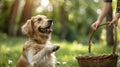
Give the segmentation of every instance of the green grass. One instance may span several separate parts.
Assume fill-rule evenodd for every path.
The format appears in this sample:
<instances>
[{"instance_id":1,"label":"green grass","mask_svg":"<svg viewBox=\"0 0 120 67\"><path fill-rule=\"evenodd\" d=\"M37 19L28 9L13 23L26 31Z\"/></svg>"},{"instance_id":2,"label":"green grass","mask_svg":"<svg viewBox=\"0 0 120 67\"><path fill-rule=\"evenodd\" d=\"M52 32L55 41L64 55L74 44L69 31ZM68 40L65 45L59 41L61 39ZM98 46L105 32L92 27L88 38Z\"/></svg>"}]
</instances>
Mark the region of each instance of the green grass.
<instances>
[{"instance_id":1,"label":"green grass","mask_svg":"<svg viewBox=\"0 0 120 67\"><path fill-rule=\"evenodd\" d=\"M2 35L0 39L0 67L15 67L17 61L19 57L22 50L22 46L26 40L26 38L18 37L7 37L6 35ZM81 44L76 42L71 43L65 42L58 42L54 41L56 42L53 41L54 44L60 44L61 47L60 50L56 52L57 60L59 61L60 65L56 67L78 67L78 65L77 61L75 57L79 55L85 56L83 55L89 55L88 52L87 48L89 47L86 45ZM103 45L99 44L97 45L93 45L92 48L92 54L95 55L106 54L110 54L112 50L112 47L106 47L106 45ZM120 67L120 58L118 61L118 67ZM118 54L120 53L120 49L118 47Z\"/></svg>"}]
</instances>

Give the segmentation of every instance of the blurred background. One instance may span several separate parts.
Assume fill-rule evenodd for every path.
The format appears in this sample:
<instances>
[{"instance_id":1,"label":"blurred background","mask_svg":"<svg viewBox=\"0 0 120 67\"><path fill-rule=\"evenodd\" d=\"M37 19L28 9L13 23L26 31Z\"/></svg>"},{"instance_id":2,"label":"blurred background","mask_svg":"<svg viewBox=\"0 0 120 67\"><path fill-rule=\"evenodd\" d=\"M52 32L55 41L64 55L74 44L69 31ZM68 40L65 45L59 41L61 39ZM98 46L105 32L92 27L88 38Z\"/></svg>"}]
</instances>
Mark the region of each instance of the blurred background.
<instances>
[{"instance_id":1,"label":"blurred background","mask_svg":"<svg viewBox=\"0 0 120 67\"><path fill-rule=\"evenodd\" d=\"M15 66L17 60L22 50L22 45L26 40L26 39L21 32L21 26L29 19L33 16L36 15L45 15L49 18L53 19L54 20L53 25L54 23L53 28L52 39L53 43L57 43L62 44L61 46L61 50L59 51L57 55L59 59L58 60L64 65L61 67L77 67L77 62L75 61L75 57L73 60L69 60L72 58L78 55L80 50L83 51L82 53L85 54L84 52L87 52L87 48L86 46L88 43L88 38L92 30L91 28L91 24L95 22L99 14L100 14L103 3L103 0L0 0L0 55L1 59L0 60L0 66L3 67L11 67ZM99 42L102 42L102 44L106 45L106 31L105 27L101 28L96 32L96 33L93 40L99 44ZM113 16L115 13L117 0L113 0L112 6L113 8ZM110 49L102 45L102 46L98 45L94 50L96 50L98 46L100 50L98 50L97 54L103 47L106 48L106 50L109 51L105 53L110 53ZM118 28L118 34L120 34L120 22L117 28ZM118 35L118 43L120 40L120 35ZM104 19L103 23L107 20L105 19ZM71 54L72 50L74 54ZM68 64L67 63L69 64L65 66L64 64ZM83 48L82 50L79 48ZM68 53L68 55L65 54Z\"/></svg>"},{"instance_id":2,"label":"blurred background","mask_svg":"<svg viewBox=\"0 0 120 67\"><path fill-rule=\"evenodd\" d=\"M67 0L0 0L0 32L2 32L4 34L11 36L22 36L20 28L27 20L31 18L31 16L38 15L45 15L54 20L53 30L54 29L53 35L53 39L62 41L64 40L72 42L73 41L83 42L83 39L85 42L85 39L91 31L91 25L96 19L101 10L102 5L103 1L101 0ZM99 33L98 34L99 36Z\"/></svg>"}]
</instances>

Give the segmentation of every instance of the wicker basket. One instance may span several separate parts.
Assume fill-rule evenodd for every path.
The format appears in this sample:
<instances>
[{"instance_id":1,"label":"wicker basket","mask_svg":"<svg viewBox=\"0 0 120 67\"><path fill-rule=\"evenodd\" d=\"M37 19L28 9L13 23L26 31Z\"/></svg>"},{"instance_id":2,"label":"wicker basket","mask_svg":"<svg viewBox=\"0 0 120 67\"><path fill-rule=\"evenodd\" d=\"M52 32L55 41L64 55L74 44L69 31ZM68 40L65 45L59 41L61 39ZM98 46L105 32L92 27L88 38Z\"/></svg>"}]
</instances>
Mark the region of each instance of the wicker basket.
<instances>
[{"instance_id":1,"label":"wicker basket","mask_svg":"<svg viewBox=\"0 0 120 67\"><path fill-rule=\"evenodd\" d=\"M115 29L114 32L115 34L114 39L115 37L114 41L114 45L112 54L107 55L109 54L97 56L77 56L76 58L78 62L79 66L80 67L116 67L117 65L117 60L118 56L119 55L115 54L116 50L117 38L117 31L115 25L114 28ZM91 34L89 41L89 49L88 47L89 53L91 53L91 41L93 36L95 32L94 30ZM107 23L99 25L99 27L103 25L104 25L108 24Z\"/></svg>"}]
</instances>

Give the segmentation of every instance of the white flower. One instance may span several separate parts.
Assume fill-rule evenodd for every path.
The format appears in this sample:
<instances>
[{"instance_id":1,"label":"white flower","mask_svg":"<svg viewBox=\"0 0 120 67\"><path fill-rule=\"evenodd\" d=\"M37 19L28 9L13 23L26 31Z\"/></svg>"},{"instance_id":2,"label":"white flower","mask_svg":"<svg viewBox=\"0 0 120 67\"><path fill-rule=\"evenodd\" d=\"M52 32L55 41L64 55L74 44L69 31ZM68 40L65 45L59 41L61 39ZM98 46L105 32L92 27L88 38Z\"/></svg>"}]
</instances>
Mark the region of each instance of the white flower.
<instances>
[{"instance_id":1,"label":"white flower","mask_svg":"<svg viewBox=\"0 0 120 67\"><path fill-rule=\"evenodd\" d=\"M8 64L11 64L13 62L10 58L8 61Z\"/></svg>"},{"instance_id":2,"label":"white flower","mask_svg":"<svg viewBox=\"0 0 120 67\"><path fill-rule=\"evenodd\" d=\"M63 61L65 62L62 62L63 65L67 64L67 62Z\"/></svg>"}]
</instances>

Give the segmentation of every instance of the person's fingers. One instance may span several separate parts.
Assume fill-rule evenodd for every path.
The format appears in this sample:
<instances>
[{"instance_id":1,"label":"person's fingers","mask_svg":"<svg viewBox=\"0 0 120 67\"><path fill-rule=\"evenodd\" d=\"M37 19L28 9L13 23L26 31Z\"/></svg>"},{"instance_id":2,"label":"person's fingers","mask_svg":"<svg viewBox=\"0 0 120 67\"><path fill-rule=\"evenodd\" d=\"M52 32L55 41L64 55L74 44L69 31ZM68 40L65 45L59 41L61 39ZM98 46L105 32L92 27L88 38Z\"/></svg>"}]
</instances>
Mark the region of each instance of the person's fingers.
<instances>
[{"instance_id":1,"label":"person's fingers","mask_svg":"<svg viewBox=\"0 0 120 67\"><path fill-rule=\"evenodd\" d=\"M112 26L114 23L114 21L109 21L111 22L107 22L109 26Z\"/></svg>"},{"instance_id":2,"label":"person's fingers","mask_svg":"<svg viewBox=\"0 0 120 67\"><path fill-rule=\"evenodd\" d=\"M97 25L95 24L94 30L98 29L97 28Z\"/></svg>"},{"instance_id":3,"label":"person's fingers","mask_svg":"<svg viewBox=\"0 0 120 67\"><path fill-rule=\"evenodd\" d=\"M109 26L116 25L117 27L117 21L112 21L108 23Z\"/></svg>"},{"instance_id":4,"label":"person's fingers","mask_svg":"<svg viewBox=\"0 0 120 67\"><path fill-rule=\"evenodd\" d=\"M93 31L94 30L98 29L97 28L97 24L93 23L95 24L92 24Z\"/></svg>"},{"instance_id":5,"label":"person's fingers","mask_svg":"<svg viewBox=\"0 0 120 67\"><path fill-rule=\"evenodd\" d=\"M91 25L91 26L93 30L94 24Z\"/></svg>"},{"instance_id":6,"label":"person's fingers","mask_svg":"<svg viewBox=\"0 0 120 67\"><path fill-rule=\"evenodd\" d=\"M112 24L110 21L108 25L111 26Z\"/></svg>"},{"instance_id":7,"label":"person's fingers","mask_svg":"<svg viewBox=\"0 0 120 67\"><path fill-rule=\"evenodd\" d=\"M93 22L92 27L93 31L94 30L95 24Z\"/></svg>"}]
</instances>

